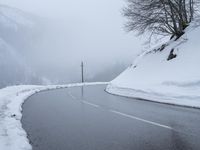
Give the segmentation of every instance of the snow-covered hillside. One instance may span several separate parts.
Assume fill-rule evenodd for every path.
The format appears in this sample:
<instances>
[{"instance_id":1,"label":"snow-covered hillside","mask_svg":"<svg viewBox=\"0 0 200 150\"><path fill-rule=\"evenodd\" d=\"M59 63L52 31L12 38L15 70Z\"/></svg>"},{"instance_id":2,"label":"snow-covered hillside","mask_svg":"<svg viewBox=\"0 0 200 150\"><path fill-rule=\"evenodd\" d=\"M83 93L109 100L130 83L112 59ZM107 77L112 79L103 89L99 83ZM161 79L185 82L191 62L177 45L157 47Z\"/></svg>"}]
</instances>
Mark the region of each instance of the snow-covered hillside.
<instances>
[{"instance_id":1,"label":"snow-covered hillside","mask_svg":"<svg viewBox=\"0 0 200 150\"><path fill-rule=\"evenodd\" d=\"M200 42L199 38L200 34L200 28L195 28L194 24L187 28L186 32L181 38L176 41L173 39L168 42L163 44L152 50L142 53L135 61L131 66L115 79L113 80L107 88L107 91L114 94L144 99L166 103L182 105L196 107L200 107L200 71L199 67L200 63Z\"/></svg>"},{"instance_id":2,"label":"snow-covered hillside","mask_svg":"<svg viewBox=\"0 0 200 150\"><path fill-rule=\"evenodd\" d=\"M22 51L23 49L27 47L31 40L33 39L35 31L38 25L37 26L37 22L34 16L28 13L26 13L22 11L15 8L9 7L4 5L0 5L0 37L6 41L9 44L18 49L19 49L18 52Z\"/></svg>"},{"instance_id":3,"label":"snow-covered hillside","mask_svg":"<svg viewBox=\"0 0 200 150\"><path fill-rule=\"evenodd\" d=\"M42 80L38 78L28 66L23 58L20 53L22 51L28 51L28 44L33 41L32 40L32 35L33 37L32 31L35 27L35 23L33 19L31 21L31 17L25 13L17 9L9 7L4 5L0 5L0 88L9 85L22 83L23 84L34 84L42 82Z\"/></svg>"},{"instance_id":4,"label":"snow-covered hillside","mask_svg":"<svg viewBox=\"0 0 200 150\"><path fill-rule=\"evenodd\" d=\"M30 28L34 26L34 23L29 16L25 13L24 13L21 11L15 8L12 8L5 5L0 5L0 23L2 26L11 28L15 30L19 30L17 29L21 26L27 27L31 27Z\"/></svg>"}]
</instances>

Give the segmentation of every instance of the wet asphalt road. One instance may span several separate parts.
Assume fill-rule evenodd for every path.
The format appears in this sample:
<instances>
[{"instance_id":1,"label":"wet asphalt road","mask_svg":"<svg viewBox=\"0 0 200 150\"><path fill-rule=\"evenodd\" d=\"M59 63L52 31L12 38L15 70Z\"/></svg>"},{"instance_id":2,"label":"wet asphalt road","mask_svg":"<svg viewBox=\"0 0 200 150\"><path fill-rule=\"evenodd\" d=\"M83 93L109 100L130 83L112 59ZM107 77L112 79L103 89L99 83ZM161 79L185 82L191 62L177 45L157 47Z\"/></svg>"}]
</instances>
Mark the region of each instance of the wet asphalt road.
<instances>
[{"instance_id":1,"label":"wet asphalt road","mask_svg":"<svg viewBox=\"0 0 200 150\"><path fill-rule=\"evenodd\" d=\"M34 95L27 100L23 106L23 113L22 124L27 133L34 150L200 150L200 110L173 106L155 103L122 97L114 96L104 92L105 86L89 86L83 88L79 87L43 92Z\"/></svg>"}]
</instances>

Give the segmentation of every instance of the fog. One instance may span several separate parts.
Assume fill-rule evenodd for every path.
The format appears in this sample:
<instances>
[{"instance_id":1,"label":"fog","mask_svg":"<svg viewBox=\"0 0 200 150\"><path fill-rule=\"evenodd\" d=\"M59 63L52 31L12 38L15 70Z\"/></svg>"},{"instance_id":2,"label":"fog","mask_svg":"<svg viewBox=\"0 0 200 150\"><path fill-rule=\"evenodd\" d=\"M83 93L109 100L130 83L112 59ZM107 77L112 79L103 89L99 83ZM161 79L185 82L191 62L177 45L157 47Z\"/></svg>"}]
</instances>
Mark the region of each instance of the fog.
<instances>
[{"instance_id":1,"label":"fog","mask_svg":"<svg viewBox=\"0 0 200 150\"><path fill-rule=\"evenodd\" d=\"M133 60L138 52L139 52L144 41L141 37L137 37L132 33L125 33L123 26L125 20L121 14L121 10L125 4L123 0L75 0L15 0L2 0L1 3L2 4L17 8L22 10L31 16L35 22L35 27L31 30L30 42L26 42L27 46L21 46L18 51L23 58L25 63L39 76L47 78L53 83L78 82L80 81L80 64L82 60L84 63L84 69L87 80L97 81L98 80L110 80L116 76L128 66Z\"/></svg>"}]
</instances>

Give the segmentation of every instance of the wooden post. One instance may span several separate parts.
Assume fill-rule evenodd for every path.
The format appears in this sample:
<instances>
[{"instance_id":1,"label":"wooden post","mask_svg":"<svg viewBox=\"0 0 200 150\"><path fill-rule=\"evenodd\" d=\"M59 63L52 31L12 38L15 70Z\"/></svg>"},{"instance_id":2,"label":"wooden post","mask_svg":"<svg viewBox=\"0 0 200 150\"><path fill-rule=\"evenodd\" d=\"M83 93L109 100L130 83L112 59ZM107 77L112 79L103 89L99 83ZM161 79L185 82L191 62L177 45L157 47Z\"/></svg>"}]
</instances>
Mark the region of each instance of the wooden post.
<instances>
[{"instance_id":1,"label":"wooden post","mask_svg":"<svg viewBox=\"0 0 200 150\"><path fill-rule=\"evenodd\" d=\"M84 64L82 60L81 65L81 75L82 83L84 83Z\"/></svg>"},{"instance_id":2,"label":"wooden post","mask_svg":"<svg viewBox=\"0 0 200 150\"><path fill-rule=\"evenodd\" d=\"M81 65L81 78L83 84L84 82L84 64L82 60ZM83 87L82 85L81 90L82 99L84 99L84 85Z\"/></svg>"}]
</instances>

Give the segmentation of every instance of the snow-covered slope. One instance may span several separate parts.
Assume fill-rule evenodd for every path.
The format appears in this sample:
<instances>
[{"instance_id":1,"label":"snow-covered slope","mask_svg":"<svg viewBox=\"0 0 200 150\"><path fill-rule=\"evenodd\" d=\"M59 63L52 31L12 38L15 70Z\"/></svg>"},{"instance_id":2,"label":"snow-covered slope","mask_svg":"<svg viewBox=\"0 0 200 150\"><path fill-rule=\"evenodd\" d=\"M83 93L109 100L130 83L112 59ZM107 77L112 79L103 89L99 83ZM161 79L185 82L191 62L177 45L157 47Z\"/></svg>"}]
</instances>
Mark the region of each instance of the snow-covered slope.
<instances>
[{"instance_id":1,"label":"snow-covered slope","mask_svg":"<svg viewBox=\"0 0 200 150\"><path fill-rule=\"evenodd\" d=\"M21 26L28 27L30 28L34 26L34 23L29 16L25 13L15 8L12 8L5 5L0 5L0 23L2 26L11 28L15 30L19 30L17 29Z\"/></svg>"},{"instance_id":2,"label":"snow-covered slope","mask_svg":"<svg viewBox=\"0 0 200 150\"><path fill-rule=\"evenodd\" d=\"M20 84L18 83L27 84L35 84L40 83L43 81L42 80L38 78L28 66L25 61L20 52L24 51L28 51L28 45L31 41L32 43L33 29L35 28L36 24L32 18L27 14L17 9L9 7L4 5L0 5L0 88L5 86L7 85Z\"/></svg>"},{"instance_id":3,"label":"snow-covered slope","mask_svg":"<svg viewBox=\"0 0 200 150\"><path fill-rule=\"evenodd\" d=\"M34 16L28 13L26 13L22 11L15 8L9 7L4 5L0 5L0 37L6 41L9 44L16 48L21 49L21 50L18 50L19 52L24 48L30 43L30 41L34 36L35 29L37 28L37 22Z\"/></svg>"},{"instance_id":4,"label":"snow-covered slope","mask_svg":"<svg viewBox=\"0 0 200 150\"><path fill-rule=\"evenodd\" d=\"M131 66L115 79L113 80L107 88L107 91L114 94L145 99L155 101L173 104L183 105L195 107L200 107L200 71L199 67L200 63L200 28L195 28L193 24L192 27L188 27L186 33L181 38L176 41L174 39L169 41L154 49L143 53L139 56ZM168 61L169 55L173 52L173 56L177 57Z\"/></svg>"},{"instance_id":5,"label":"snow-covered slope","mask_svg":"<svg viewBox=\"0 0 200 150\"><path fill-rule=\"evenodd\" d=\"M24 83L25 84L31 83L31 81L33 81L39 83L39 79L36 76L25 63L22 58L16 51L15 49L8 44L2 39L0 37L0 87L2 87L8 85Z\"/></svg>"}]
</instances>

